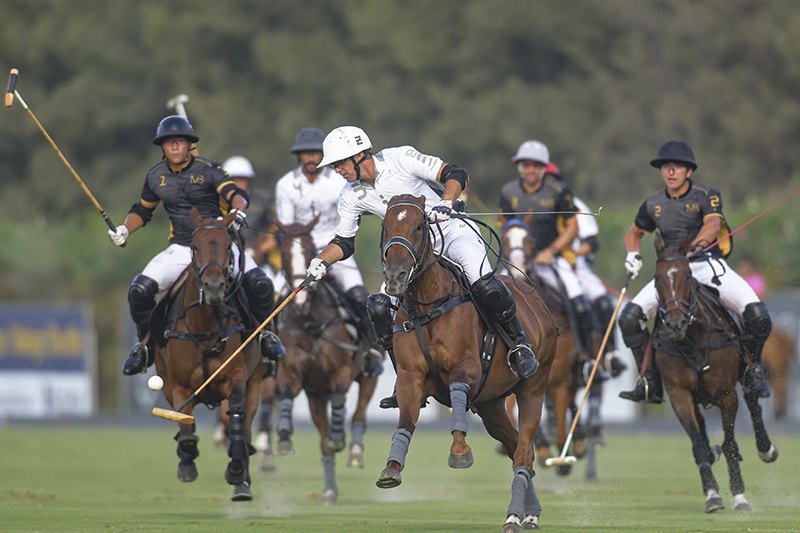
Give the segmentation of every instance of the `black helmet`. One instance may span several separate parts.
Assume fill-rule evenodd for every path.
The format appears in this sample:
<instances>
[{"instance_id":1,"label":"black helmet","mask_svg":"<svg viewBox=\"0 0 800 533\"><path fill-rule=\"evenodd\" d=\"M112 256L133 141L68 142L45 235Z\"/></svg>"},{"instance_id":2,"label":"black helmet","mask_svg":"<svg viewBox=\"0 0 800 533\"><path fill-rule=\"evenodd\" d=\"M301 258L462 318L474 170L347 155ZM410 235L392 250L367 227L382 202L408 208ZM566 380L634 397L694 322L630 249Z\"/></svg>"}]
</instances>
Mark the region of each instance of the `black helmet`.
<instances>
[{"instance_id":1,"label":"black helmet","mask_svg":"<svg viewBox=\"0 0 800 533\"><path fill-rule=\"evenodd\" d=\"M310 151L323 152L323 141L325 137L324 132L316 128L304 128L298 132L294 146L290 149L292 154L296 154L303 151Z\"/></svg>"},{"instance_id":2,"label":"black helmet","mask_svg":"<svg viewBox=\"0 0 800 533\"><path fill-rule=\"evenodd\" d=\"M185 118L178 115L171 115L162 119L158 125L155 138L153 140L153 144L161 146L166 138L173 137L183 137L194 143L198 142L199 138L196 134L190 122Z\"/></svg>"},{"instance_id":3,"label":"black helmet","mask_svg":"<svg viewBox=\"0 0 800 533\"><path fill-rule=\"evenodd\" d=\"M698 166L695 160L693 151L689 144L685 142L677 140L669 141L662 145L658 152L658 156L650 162L652 167L659 168L665 164L671 162L681 163L686 165L694 171Z\"/></svg>"}]
</instances>

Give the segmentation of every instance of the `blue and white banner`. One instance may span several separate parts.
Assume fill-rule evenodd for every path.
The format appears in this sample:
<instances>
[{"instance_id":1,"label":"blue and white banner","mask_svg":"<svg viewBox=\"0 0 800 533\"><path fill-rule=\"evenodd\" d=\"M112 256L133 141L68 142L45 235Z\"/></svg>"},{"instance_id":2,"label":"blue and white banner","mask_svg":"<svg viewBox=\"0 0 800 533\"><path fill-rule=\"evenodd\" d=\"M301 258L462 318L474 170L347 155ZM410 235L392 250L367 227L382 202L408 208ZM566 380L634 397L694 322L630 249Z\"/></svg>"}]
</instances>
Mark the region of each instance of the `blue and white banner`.
<instances>
[{"instance_id":1,"label":"blue and white banner","mask_svg":"<svg viewBox=\"0 0 800 533\"><path fill-rule=\"evenodd\" d=\"M89 306L55 307L43 305L0 306L0 418L51 418L61 416L91 416L95 410L96 337Z\"/></svg>"}]
</instances>

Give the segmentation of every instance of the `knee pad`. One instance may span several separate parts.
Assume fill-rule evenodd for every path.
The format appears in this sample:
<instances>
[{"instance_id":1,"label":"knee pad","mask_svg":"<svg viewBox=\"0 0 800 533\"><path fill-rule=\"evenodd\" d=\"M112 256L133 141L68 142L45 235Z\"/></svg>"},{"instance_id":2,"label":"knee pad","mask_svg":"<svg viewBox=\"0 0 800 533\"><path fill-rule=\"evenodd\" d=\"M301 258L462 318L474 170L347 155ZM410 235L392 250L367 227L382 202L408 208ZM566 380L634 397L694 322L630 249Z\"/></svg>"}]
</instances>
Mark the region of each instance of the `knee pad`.
<instances>
[{"instance_id":1,"label":"knee pad","mask_svg":"<svg viewBox=\"0 0 800 533\"><path fill-rule=\"evenodd\" d=\"M267 276L261 268L255 268L244 274L242 280L242 284L252 309L257 318L261 320L267 317L274 307L274 287L271 280Z\"/></svg>"},{"instance_id":2,"label":"knee pad","mask_svg":"<svg viewBox=\"0 0 800 533\"><path fill-rule=\"evenodd\" d=\"M392 343L394 319L393 316L393 307L391 299L388 295L381 293L372 294L367 297L366 306L367 314L373 327L376 338L382 347L385 349L391 348Z\"/></svg>"},{"instance_id":3,"label":"knee pad","mask_svg":"<svg viewBox=\"0 0 800 533\"><path fill-rule=\"evenodd\" d=\"M346 292L346 296L360 318L366 316L366 309L367 301L370 295L365 286L361 285L358 285L353 287Z\"/></svg>"},{"instance_id":4,"label":"knee pad","mask_svg":"<svg viewBox=\"0 0 800 533\"><path fill-rule=\"evenodd\" d=\"M516 307L515 302L508 288L495 276L490 274L481 278L471 285L471 289L481 305L487 312L491 314L493 319L502 323L506 322L512 318L516 312Z\"/></svg>"},{"instance_id":5,"label":"knee pad","mask_svg":"<svg viewBox=\"0 0 800 533\"><path fill-rule=\"evenodd\" d=\"M628 303L620 314L618 322L623 339L626 345L630 347L644 343L646 343L648 334L645 326L646 318L642 309L639 305L632 303Z\"/></svg>"},{"instance_id":6,"label":"knee pad","mask_svg":"<svg viewBox=\"0 0 800 533\"><path fill-rule=\"evenodd\" d=\"M614 307L612 304L611 299L607 294L596 299L591 305L596 316L605 324L609 323L610 318L613 313Z\"/></svg>"},{"instance_id":7,"label":"knee pad","mask_svg":"<svg viewBox=\"0 0 800 533\"><path fill-rule=\"evenodd\" d=\"M757 342L765 342L770 334L772 326L771 318L767 310L766 305L762 302L754 302L747 305L744 310L742 316L745 327Z\"/></svg>"},{"instance_id":8,"label":"knee pad","mask_svg":"<svg viewBox=\"0 0 800 533\"><path fill-rule=\"evenodd\" d=\"M155 306L155 299L158 292L158 283L152 279L139 273L133 280L129 288L128 295L128 299L133 320L138 324L144 323L148 321L152 310Z\"/></svg>"}]
</instances>

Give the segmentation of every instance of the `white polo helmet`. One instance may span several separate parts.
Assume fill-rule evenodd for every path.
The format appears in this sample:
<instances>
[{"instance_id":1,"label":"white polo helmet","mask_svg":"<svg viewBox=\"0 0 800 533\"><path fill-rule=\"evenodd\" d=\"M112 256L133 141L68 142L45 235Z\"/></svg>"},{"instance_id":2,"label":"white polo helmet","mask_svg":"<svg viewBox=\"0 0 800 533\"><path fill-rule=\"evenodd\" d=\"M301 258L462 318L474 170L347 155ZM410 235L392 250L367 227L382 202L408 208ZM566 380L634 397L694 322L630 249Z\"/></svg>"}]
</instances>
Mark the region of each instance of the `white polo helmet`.
<instances>
[{"instance_id":1,"label":"white polo helmet","mask_svg":"<svg viewBox=\"0 0 800 533\"><path fill-rule=\"evenodd\" d=\"M370 139L362 129L354 126L340 126L329 132L323 141L323 158L317 167L319 168L350 157L372 147Z\"/></svg>"},{"instance_id":2,"label":"white polo helmet","mask_svg":"<svg viewBox=\"0 0 800 533\"><path fill-rule=\"evenodd\" d=\"M513 164L526 160L539 162L545 165L550 162L548 148L541 142L534 140L529 140L522 143L519 147L516 154L512 159Z\"/></svg>"},{"instance_id":3,"label":"white polo helmet","mask_svg":"<svg viewBox=\"0 0 800 533\"><path fill-rule=\"evenodd\" d=\"M255 173L252 165L248 159L242 156L234 156L227 159L223 164L223 168L230 177L242 177L251 179L255 177Z\"/></svg>"}]
</instances>

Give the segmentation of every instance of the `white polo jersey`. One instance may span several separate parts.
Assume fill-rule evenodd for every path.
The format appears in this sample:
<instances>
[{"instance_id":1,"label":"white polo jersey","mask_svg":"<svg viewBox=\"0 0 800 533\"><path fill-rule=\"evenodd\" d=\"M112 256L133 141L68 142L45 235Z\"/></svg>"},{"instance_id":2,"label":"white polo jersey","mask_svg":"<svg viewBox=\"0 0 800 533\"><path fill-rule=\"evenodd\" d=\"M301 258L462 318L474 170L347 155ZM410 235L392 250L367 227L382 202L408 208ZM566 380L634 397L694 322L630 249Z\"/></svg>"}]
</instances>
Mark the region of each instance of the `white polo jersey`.
<instances>
[{"instance_id":1,"label":"white polo jersey","mask_svg":"<svg viewBox=\"0 0 800 533\"><path fill-rule=\"evenodd\" d=\"M276 185L276 208L278 221L285 225L296 223L306 224L320 214L320 219L311 232L312 239L318 250L324 248L335 235L339 220L337 209L338 200L342 187L348 182L330 167L325 167L316 178L313 183L309 181L299 166L279 179Z\"/></svg>"},{"instance_id":2,"label":"white polo jersey","mask_svg":"<svg viewBox=\"0 0 800 533\"><path fill-rule=\"evenodd\" d=\"M441 201L434 188L440 187L436 179L443 162L440 158L420 153L412 145L384 149L373 156L375 167L375 179L374 186L360 180L346 185L341 191L338 210L341 219L335 235L346 238L356 236L361 215L368 212L384 219L388 202L396 195L407 194L426 197L425 208L426 214ZM473 223L460 219L451 219L440 224L444 238L444 247L438 242L438 231L434 233L434 248L462 266L469 281L473 283L482 275L491 271L484 245Z\"/></svg>"}]
</instances>

